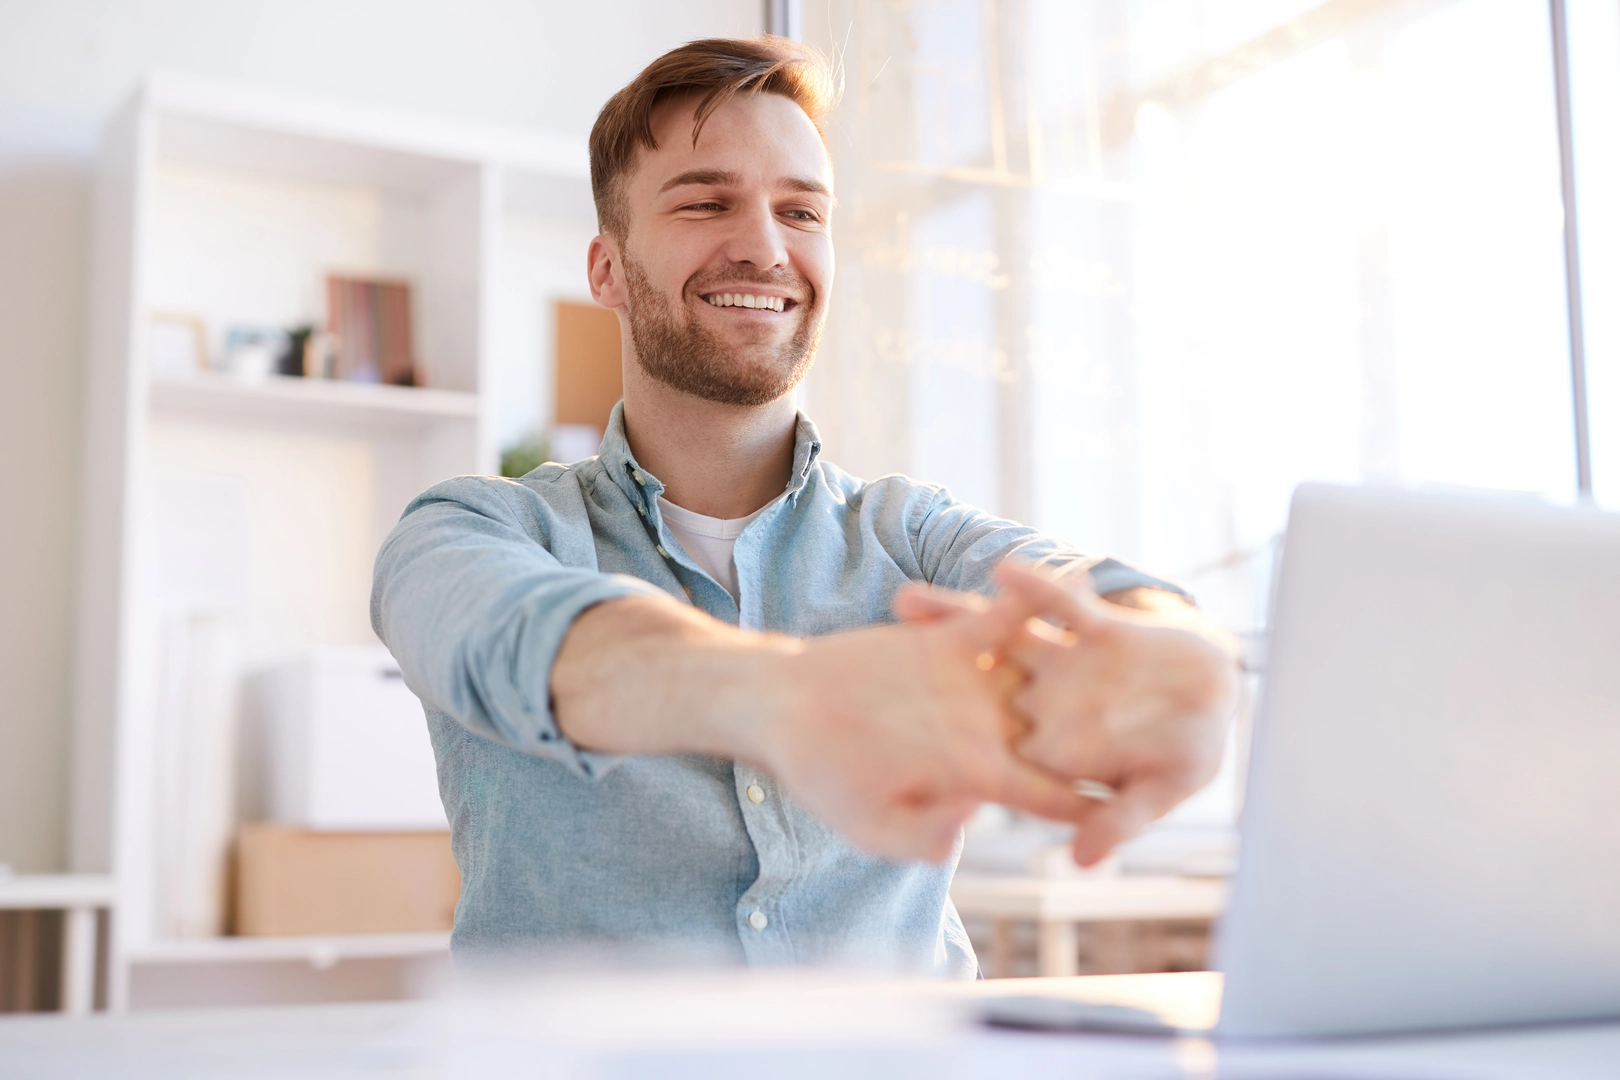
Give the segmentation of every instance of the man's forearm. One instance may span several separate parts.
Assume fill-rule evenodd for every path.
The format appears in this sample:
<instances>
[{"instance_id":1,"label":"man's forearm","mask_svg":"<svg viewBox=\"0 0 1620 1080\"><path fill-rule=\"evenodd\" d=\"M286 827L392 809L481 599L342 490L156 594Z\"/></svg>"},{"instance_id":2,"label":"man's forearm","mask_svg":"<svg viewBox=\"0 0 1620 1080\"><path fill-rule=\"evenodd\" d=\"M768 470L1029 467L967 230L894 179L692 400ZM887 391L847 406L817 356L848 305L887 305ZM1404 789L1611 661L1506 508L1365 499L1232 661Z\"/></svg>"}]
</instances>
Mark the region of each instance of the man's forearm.
<instances>
[{"instance_id":1,"label":"man's forearm","mask_svg":"<svg viewBox=\"0 0 1620 1080\"><path fill-rule=\"evenodd\" d=\"M551 679L553 706L560 730L578 746L603 752L637 754L704 753L761 762L762 703L776 662L803 649L798 638L740 630L675 601L654 597L629 597L597 605L576 619L556 657Z\"/></svg>"},{"instance_id":2,"label":"man's forearm","mask_svg":"<svg viewBox=\"0 0 1620 1080\"><path fill-rule=\"evenodd\" d=\"M659 597L630 597L599 604L575 619L551 671L552 699L559 727L576 745L601 751L630 754L704 753L744 760L770 774L807 808L868 852L898 858L942 859L950 853L959 827L980 802L990 800L1059 820L1073 820L1085 806L1069 785L1015 757L1005 740L1007 721L1003 673L985 669L980 659L1018 633L1030 613L1012 601L914 626L881 626L807 640L743 631Z\"/></svg>"}]
</instances>

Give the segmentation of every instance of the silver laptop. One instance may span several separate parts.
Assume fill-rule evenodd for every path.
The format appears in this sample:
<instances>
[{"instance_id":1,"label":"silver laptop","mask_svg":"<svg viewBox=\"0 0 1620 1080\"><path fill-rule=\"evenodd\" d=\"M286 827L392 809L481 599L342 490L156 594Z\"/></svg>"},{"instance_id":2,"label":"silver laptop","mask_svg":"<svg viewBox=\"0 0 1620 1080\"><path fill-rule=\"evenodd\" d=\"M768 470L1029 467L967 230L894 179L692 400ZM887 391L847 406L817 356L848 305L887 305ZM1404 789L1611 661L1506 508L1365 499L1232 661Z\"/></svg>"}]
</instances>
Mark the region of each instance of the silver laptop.
<instances>
[{"instance_id":1,"label":"silver laptop","mask_svg":"<svg viewBox=\"0 0 1620 1080\"><path fill-rule=\"evenodd\" d=\"M1218 931L1216 961L1225 976L1217 1033L1235 1037L1347 1035L1620 1017L1620 515L1550 506L1525 496L1443 495L1305 484L1295 494L1274 598L1270 655L1250 762L1240 858L1230 908ZM1020 998L993 1003L990 1019L1006 1023L1157 1030L1156 1017L1142 1011Z\"/></svg>"}]
</instances>

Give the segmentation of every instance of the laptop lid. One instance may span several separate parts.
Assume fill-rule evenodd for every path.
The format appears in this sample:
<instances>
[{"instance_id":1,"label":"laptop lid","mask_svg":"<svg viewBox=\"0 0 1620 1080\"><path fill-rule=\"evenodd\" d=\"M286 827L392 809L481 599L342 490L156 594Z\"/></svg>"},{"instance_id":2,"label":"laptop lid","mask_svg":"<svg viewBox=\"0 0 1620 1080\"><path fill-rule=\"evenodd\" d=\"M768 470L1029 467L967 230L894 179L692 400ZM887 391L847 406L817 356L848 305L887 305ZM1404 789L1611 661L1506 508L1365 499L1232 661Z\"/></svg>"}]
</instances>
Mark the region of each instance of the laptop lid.
<instances>
[{"instance_id":1,"label":"laptop lid","mask_svg":"<svg viewBox=\"0 0 1620 1080\"><path fill-rule=\"evenodd\" d=\"M1295 493L1273 605L1270 654L1251 757L1240 861L1230 910L1218 933L1217 958L1226 974L1219 1031L1229 1036L1315 1036L1620 1016L1620 515L1552 507L1524 496L1438 495L1305 484Z\"/></svg>"}]
</instances>

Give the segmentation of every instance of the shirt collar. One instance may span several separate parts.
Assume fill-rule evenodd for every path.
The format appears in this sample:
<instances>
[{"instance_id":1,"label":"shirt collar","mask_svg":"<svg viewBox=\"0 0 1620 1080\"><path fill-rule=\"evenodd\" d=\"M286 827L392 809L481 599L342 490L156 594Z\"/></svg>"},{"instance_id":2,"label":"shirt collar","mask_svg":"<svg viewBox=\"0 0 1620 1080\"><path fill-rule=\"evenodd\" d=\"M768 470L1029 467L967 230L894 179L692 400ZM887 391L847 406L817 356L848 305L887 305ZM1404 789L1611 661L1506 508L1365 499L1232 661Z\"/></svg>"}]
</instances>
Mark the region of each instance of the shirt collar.
<instances>
[{"instance_id":1,"label":"shirt collar","mask_svg":"<svg viewBox=\"0 0 1620 1080\"><path fill-rule=\"evenodd\" d=\"M662 482L641 467L633 458L624 429L622 401L614 406L599 451L598 460L606 472L632 502L654 503L664 489ZM806 485L812 467L819 456L822 444L816 426L801 412L796 415L794 456L786 492L794 495Z\"/></svg>"}]
</instances>

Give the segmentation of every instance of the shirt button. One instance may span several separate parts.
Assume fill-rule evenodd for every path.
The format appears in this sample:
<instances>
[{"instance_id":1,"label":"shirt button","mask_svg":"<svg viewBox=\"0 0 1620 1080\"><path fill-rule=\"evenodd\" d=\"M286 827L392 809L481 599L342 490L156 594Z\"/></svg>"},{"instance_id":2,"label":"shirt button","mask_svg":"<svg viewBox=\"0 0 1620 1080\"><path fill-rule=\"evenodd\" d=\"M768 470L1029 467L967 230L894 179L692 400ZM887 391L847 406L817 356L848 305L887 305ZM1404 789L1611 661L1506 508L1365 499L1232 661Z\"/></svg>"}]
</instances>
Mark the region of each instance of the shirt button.
<instances>
[{"instance_id":1,"label":"shirt button","mask_svg":"<svg viewBox=\"0 0 1620 1080\"><path fill-rule=\"evenodd\" d=\"M757 931L762 931L770 924L767 916L762 911L756 910L748 918L748 922L751 927Z\"/></svg>"},{"instance_id":2,"label":"shirt button","mask_svg":"<svg viewBox=\"0 0 1620 1080\"><path fill-rule=\"evenodd\" d=\"M636 508L639 515L645 517L646 515L646 510L644 506L640 504L636 504Z\"/></svg>"},{"instance_id":3,"label":"shirt button","mask_svg":"<svg viewBox=\"0 0 1620 1080\"><path fill-rule=\"evenodd\" d=\"M662 545L658 545L656 548L657 553L662 557L667 558L669 557L669 553Z\"/></svg>"},{"instance_id":4,"label":"shirt button","mask_svg":"<svg viewBox=\"0 0 1620 1080\"><path fill-rule=\"evenodd\" d=\"M646 481L643 475L639 470L633 470L632 474L634 479L637 484L642 484Z\"/></svg>"},{"instance_id":5,"label":"shirt button","mask_svg":"<svg viewBox=\"0 0 1620 1080\"><path fill-rule=\"evenodd\" d=\"M746 794L748 798L752 803L759 804L763 802L765 798L765 793L759 784L750 784L746 789Z\"/></svg>"}]
</instances>

